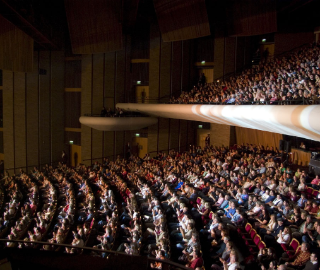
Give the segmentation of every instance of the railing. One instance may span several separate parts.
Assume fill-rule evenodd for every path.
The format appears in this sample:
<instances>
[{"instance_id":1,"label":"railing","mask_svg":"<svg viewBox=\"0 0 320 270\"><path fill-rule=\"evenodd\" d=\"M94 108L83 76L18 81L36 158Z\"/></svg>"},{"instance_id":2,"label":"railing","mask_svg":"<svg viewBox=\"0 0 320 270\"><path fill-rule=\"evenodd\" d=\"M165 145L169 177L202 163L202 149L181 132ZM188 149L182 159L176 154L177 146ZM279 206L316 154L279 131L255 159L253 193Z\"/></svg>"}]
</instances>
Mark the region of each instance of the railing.
<instances>
[{"instance_id":1,"label":"railing","mask_svg":"<svg viewBox=\"0 0 320 270\"><path fill-rule=\"evenodd\" d=\"M38 241L13 240L5 239L0 239L0 243L1 243L5 246L7 242L19 243L24 244L44 245L48 245L58 247L60 247L60 251L53 252L56 253L62 253L64 250L64 248L70 248L75 249L80 251L78 252L95 252L100 254L101 253L107 253L106 259L109 259L111 254L115 256L119 255L123 256L126 258L136 257L137 258L142 257L141 255L129 255L123 252L121 252L110 250L105 250L96 248L86 247L77 247L67 244L62 244L46 242ZM147 261L147 265L144 265L140 268L145 267L146 270L151 263L157 262L161 262L162 264L162 269L171 269L180 268L178 269L190 270L190 268L186 267L185 266L166 259L164 260L159 259L145 256L142 258ZM7 248L9 251L14 252L14 249L18 249L16 248ZM27 248L25 249L29 251L33 249ZM70 254L70 258L71 257L75 254ZM42 252L50 252L48 251L42 250L44 251ZM32 250L36 251L38 250L34 249ZM128 266L126 266L127 268L128 270Z\"/></svg>"}]
</instances>

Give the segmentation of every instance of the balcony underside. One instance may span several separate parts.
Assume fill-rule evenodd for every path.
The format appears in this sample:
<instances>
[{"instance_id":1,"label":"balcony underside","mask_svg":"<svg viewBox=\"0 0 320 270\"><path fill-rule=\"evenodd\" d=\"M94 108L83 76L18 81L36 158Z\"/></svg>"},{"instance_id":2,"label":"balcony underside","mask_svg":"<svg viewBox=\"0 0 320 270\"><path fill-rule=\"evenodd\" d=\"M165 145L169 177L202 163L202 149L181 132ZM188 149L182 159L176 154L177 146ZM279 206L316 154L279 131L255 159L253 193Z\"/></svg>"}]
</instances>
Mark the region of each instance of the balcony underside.
<instances>
[{"instance_id":1,"label":"balcony underside","mask_svg":"<svg viewBox=\"0 0 320 270\"><path fill-rule=\"evenodd\" d=\"M158 119L157 118L149 117L91 117L83 116L79 118L80 123L82 124L101 131L117 131L134 130L138 130L149 126L157 123Z\"/></svg>"},{"instance_id":2,"label":"balcony underside","mask_svg":"<svg viewBox=\"0 0 320 270\"><path fill-rule=\"evenodd\" d=\"M125 103L120 103L116 106L125 110L140 112L159 117L199 121L243 127L305 138L317 141L320 141L320 105L231 105L203 105L199 104L195 105L191 104L147 104Z\"/></svg>"}]
</instances>

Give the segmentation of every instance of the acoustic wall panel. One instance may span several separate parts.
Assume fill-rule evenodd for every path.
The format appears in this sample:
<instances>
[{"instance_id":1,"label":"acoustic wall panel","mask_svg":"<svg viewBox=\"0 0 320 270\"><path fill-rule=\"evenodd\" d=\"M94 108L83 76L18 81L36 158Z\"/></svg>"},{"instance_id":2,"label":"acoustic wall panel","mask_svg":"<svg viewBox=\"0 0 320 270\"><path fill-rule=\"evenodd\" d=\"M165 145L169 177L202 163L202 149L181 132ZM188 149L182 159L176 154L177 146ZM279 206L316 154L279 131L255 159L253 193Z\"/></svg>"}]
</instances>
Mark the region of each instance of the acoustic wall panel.
<instances>
[{"instance_id":1,"label":"acoustic wall panel","mask_svg":"<svg viewBox=\"0 0 320 270\"><path fill-rule=\"evenodd\" d=\"M165 42L191 39L210 35L210 29L207 12L205 0L187 0L189 1L181 0L154 0L154 4L162 37Z\"/></svg>"}]
</instances>

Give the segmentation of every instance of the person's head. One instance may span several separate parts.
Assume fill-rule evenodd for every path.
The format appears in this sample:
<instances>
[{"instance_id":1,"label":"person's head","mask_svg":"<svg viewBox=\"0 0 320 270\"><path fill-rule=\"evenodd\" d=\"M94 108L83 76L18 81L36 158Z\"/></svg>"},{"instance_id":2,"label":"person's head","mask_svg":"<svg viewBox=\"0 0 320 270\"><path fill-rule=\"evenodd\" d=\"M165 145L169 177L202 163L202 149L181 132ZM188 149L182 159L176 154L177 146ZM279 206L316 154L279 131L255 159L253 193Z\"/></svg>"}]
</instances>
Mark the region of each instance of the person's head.
<instances>
[{"instance_id":1,"label":"person's head","mask_svg":"<svg viewBox=\"0 0 320 270\"><path fill-rule=\"evenodd\" d=\"M231 264L237 262L237 255L235 251L233 250L230 254L230 262Z\"/></svg>"},{"instance_id":2,"label":"person's head","mask_svg":"<svg viewBox=\"0 0 320 270\"><path fill-rule=\"evenodd\" d=\"M318 261L318 257L317 257L316 253L312 252L314 253L311 253L310 257L310 261L313 263L316 263Z\"/></svg>"},{"instance_id":3,"label":"person's head","mask_svg":"<svg viewBox=\"0 0 320 270\"><path fill-rule=\"evenodd\" d=\"M270 260L269 269L276 269L277 267L277 262L275 260L272 260L271 262Z\"/></svg>"},{"instance_id":4,"label":"person's head","mask_svg":"<svg viewBox=\"0 0 320 270\"><path fill-rule=\"evenodd\" d=\"M288 267L284 264L280 264L282 265L279 265L278 270L286 270L287 268Z\"/></svg>"},{"instance_id":5,"label":"person's head","mask_svg":"<svg viewBox=\"0 0 320 270\"><path fill-rule=\"evenodd\" d=\"M308 243L303 242L301 245L301 251L303 252L308 251L310 247Z\"/></svg>"},{"instance_id":6,"label":"person's head","mask_svg":"<svg viewBox=\"0 0 320 270\"><path fill-rule=\"evenodd\" d=\"M283 232L286 234L291 234L291 229L289 227L285 227Z\"/></svg>"},{"instance_id":7,"label":"person's head","mask_svg":"<svg viewBox=\"0 0 320 270\"><path fill-rule=\"evenodd\" d=\"M277 219L278 225L281 226L282 226L284 222L282 218L278 218L280 219Z\"/></svg>"}]
</instances>

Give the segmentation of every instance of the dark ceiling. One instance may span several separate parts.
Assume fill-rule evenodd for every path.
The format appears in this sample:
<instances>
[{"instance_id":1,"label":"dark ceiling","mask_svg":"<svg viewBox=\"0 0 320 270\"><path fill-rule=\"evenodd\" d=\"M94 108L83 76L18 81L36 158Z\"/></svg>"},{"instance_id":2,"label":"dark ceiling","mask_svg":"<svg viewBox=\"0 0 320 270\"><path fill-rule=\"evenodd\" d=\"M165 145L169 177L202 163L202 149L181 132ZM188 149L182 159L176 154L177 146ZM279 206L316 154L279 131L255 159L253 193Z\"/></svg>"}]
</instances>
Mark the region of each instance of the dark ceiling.
<instances>
[{"instance_id":1,"label":"dark ceiling","mask_svg":"<svg viewBox=\"0 0 320 270\"><path fill-rule=\"evenodd\" d=\"M35 40L35 47L38 49L58 49L70 47L70 41L67 18L65 10L65 4L63 0L0 0L0 13L6 18L30 36ZM270 2L276 1L277 21L277 29L284 32L313 30L315 26L320 26L320 17L318 13L320 9L320 0L270 0ZM122 26L122 33L129 34L134 32L137 25L146 25L156 22L157 18L153 2L159 0L109 0L108 4L113 2L118 8L115 8L117 17ZM228 5L231 6L234 0L205 0L211 32L213 36L217 28L227 29L228 24L233 18L228 17ZM245 6L254 0L241 0ZM89 0L92 4L100 0ZM195 1L193 0L184 0L187 1ZM228 34L227 30L223 31Z\"/></svg>"}]
</instances>

